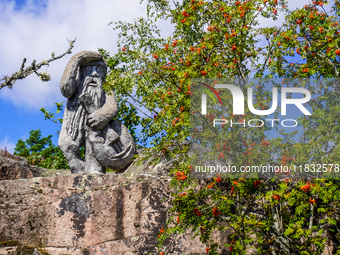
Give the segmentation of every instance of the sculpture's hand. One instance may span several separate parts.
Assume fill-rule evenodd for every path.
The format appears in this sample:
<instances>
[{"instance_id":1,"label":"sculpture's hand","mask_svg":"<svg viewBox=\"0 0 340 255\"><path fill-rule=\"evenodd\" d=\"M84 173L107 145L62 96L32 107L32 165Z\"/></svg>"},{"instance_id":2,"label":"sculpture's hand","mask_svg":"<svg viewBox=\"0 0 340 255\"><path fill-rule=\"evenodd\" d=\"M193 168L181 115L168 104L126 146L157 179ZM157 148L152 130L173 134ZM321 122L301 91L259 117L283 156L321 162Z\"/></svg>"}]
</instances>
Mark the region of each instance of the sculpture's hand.
<instances>
[{"instance_id":1,"label":"sculpture's hand","mask_svg":"<svg viewBox=\"0 0 340 255\"><path fill-rule=\"evenodd\" d=\"M90 114L87 118L87 122L90 127L96 129L104 129L109 122L112 118L112 115L107 112L105 108L101 108Z\"/></svg>"},{"instance_id":2,"label":"sculpture's hand","mask_svg":"<svg viewBox=\"0 0 340 255\"><path fill-rule=\"evenodd\" d=\"M94 112L89 115L88 116L88 125L92 128L102 130L100 129L104 129L117 113L117 103L116 101L114 92L110 93L112 94L107 95L106 101L104 105L100 108Z\"/></svg>"},{"instance_id":3,"label":"sculpture's hand","mask_svg":"<svg viewBox=\"0 0 340 255\"><path fill-rule=\"evenodd\" d=\"M102 124L102 123L104 119L102 115L97 112L99 111L96 111L94 112L88 116L87 121L88 125L92 128L98 128L103 125Z\"/></svg>"}]
</instances>

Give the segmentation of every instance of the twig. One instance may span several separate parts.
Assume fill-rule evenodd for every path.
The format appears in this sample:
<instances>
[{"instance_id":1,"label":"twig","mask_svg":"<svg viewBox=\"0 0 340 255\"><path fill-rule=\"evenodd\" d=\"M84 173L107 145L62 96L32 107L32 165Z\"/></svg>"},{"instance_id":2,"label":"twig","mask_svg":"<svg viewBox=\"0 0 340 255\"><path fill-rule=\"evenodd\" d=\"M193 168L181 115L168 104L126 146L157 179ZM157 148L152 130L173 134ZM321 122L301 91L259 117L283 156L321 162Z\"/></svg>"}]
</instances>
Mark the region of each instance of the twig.
<instances>
[{"instance_id":1,"label":"twig","mask_svg":"<svg viewBox=\"0 0 340 255\"><path fill-rule=\"evenodd\" d=\"M63 57L68 54L70 54L73 52L71 51L74 46L74 42L77 40L75 39L71 41L69 41L69 48L64 53L54 57L54 53L52 53L52 57L48 60L44 60L36 64L36 60L33 60L31 65L25 68L26 60L27 62L26 58L24 58L20 68L19 71L16 72L9 76L4 76L4 77L0 79L0 89L7 86L8 88L12 88L13 84L18 80L23 79L32 74L32 73L36 73L39 77L40 75L37 71L43 66L48 66L50 62L57 60Z\"/></svg>"}]
</instances>

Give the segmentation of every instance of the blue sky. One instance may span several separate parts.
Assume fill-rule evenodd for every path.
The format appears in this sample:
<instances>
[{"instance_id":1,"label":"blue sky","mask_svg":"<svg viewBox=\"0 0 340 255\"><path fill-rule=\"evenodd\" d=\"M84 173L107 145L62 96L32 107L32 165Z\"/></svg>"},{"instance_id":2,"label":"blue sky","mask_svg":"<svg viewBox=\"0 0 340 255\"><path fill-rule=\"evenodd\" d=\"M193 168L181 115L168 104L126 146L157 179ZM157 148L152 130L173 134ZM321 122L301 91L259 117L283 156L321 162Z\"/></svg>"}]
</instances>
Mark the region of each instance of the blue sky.
<instances>
[{"instance_id":1,"label":"blue sky","mask_svg":"<svg viewBox=\"0 0 340 255\"><path fill-rule=\"evenodd\" d=\"M38 13L42 10L47 7L47 5L48 1L44 0L34 0L30 1L26 0L16 0L14 1L15 5L14 7L16 11L19 11L25 9L28 5L34 6L34 8L37 12ZM7 0L3 2L12 2L11 0Z\"/></svg>"},{"instance_id":2,"label":"blue sky","mask_svg":"<svg viewBox=\"0 0 340 255\"><path fill-rule=\"evenodd\" d=\"M145 5L139 5L139 0L71 0L0 0L0 29L2 36L0 43L0 77L11 74L19 69L23 58L27 58L28 65L35 59L39 61L49 58L54 50L57 56L68 48L68 41L77 38L73 54L83 50L97 50L102 47L112 53L116 51L117 33L108 24L113 21L131 21L136 18L145 15ZM44 83L37 77L33 75L16 83L11 90L4 88L0 90L0 149L6 147L10 152L14 152L14 147L18 139L28 139L29 131L35 129L41 129L43 136L53 134L53 142L57 145L57 137L56 132L60 129L57 125L49 121L44 120L44 116L40 111L40 107L45 107L51 111L55 111L54 103L64 101L59 89L59 82L64 69L71 55L68 55L62 59L51 63L50 67L40 70L49 72L52 77L51 81ZM306 4L306 0L289 2L290 9ZM162 24L163 28L167 25Z\"/></svg>"}]
</instances>

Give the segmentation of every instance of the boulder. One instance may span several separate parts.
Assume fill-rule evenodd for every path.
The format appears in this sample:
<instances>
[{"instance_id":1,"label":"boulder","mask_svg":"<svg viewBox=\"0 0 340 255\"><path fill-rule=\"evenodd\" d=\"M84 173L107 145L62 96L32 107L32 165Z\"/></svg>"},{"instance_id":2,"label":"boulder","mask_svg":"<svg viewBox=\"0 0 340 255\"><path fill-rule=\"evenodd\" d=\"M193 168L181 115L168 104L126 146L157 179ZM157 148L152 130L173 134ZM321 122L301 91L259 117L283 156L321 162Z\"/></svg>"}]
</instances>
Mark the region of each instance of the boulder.
<instances>
[{"instance_id":1,"label":"boulder","mask_svg":"<svg viewBox=\"0 0 340 255\"><path fill-rule=\"evenodd\" d=\"M141 174L137 175L117 174L79 174L77 175L63 175L52 177L37 177L29 179L9 180L0 180L0 254L70 254L157 254L157 237L161 228L166 226L167 213L171 206L170 201L169 178ZM196 239L191 239L192 234L175 237L166 243L165 250L171 253L184 252L188 254L199 254L205 252L205 247Z\"/></svg>"},{"instance_id":2,"label":"boulder","mask_svg":"<svg viewBox=\"0 0 340 255\"><path fill-rule=\"evenodd\" d=\"M0 149L0 180L5 180L24 179L36 177L44 177L51 176L66 175L71 173L70 170L65 170L47 169L36 166L30 164L26 158L16 156Z\"/></svg>"}]
</instances>

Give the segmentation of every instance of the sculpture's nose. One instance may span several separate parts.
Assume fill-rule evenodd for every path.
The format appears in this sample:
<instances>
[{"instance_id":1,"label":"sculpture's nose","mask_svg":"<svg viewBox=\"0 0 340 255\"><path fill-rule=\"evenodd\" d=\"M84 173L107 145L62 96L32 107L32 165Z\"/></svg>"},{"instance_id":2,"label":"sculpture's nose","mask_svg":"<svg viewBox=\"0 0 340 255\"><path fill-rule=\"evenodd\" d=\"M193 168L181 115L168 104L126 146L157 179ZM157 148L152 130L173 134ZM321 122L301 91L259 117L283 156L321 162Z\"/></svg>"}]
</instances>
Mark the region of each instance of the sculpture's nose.
<instances>
[{"instance_id":1,"label":"sculpture's nose","mask_svg":"<svg viewBox=\"0 0 340 255\"><path fill-rule=\"evenodd\" d=\"M93 77L98 77L99 76L96 70L93 70L92 74L90 75Z\"/></svg>"}]
</instances>

